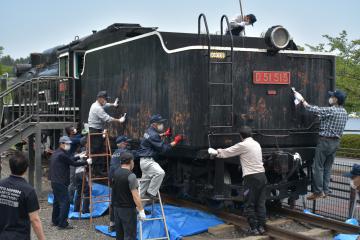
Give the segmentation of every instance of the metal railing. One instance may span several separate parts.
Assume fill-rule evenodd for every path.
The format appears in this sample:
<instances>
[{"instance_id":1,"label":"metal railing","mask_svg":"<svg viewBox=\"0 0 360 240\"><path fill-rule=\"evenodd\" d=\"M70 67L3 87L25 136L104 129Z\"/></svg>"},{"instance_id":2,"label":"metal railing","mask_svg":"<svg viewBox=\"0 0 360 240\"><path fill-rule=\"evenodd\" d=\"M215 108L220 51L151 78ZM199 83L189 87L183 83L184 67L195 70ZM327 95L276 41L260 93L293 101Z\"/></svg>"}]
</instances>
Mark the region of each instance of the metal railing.
<instances>
[{"instance_id":1,"label":"metal railing","mask_svg":"<svg viewBox=\"0 0 360 240\"><path fill-rule=\"evenodd\" d=\"M309 191L308 195L301 198L295 202L294 207L295 209L303 211L303 210L307 209L316 214L338 220L343 221L349 218L350 214L350 207L352 203L351 198L351 194L350 179L342 175L347 172L350 172L354 163L352 162L335 162L332 168L332 172L330 186L331 193L325 198L320 199L313 201L306 200L306 197L311 194L311 189L310 185L308 191ZM355 211L355 217L360 218L360 209L358 206ZM288 202L284 200L283 205L290 207Z\"/></svg>"},{"instance_id":2,"label":"metal railing","mask_svg":"<svg viewBox=\"0 0 360 240\"><path fill-rule=\"evenodd\" d=\"M1 119L0 138L5 136L17 129L21 132L21 126L25 127L27 124L43 122L75 122L77 109L75 103L75 80L71 78L55 77L41 77L25 81L10 88L0 94L0 114Z\"/></svg>"}]
</instances>

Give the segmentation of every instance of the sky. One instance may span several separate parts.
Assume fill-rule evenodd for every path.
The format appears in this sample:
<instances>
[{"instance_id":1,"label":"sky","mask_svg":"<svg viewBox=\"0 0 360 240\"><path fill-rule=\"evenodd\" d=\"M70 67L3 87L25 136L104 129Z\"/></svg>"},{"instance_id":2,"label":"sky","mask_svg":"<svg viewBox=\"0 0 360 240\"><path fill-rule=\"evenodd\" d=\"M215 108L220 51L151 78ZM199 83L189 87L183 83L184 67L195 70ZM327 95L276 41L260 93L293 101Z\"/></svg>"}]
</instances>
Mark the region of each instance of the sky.
<instances>
[{"instance_id":1,"label":"sky","mask_svg":"<svg viewBox=\"0 0 360 240\"><path fill-rule=\"evenodd\" d=\"M158 27L160 31L187 32L193 33L197 32L197 18L200 13L206 14L210 32L214 33L220 30L220 19L223 14L233 17L240 13L239 0L184 0L178 1L168 0L59 0L2 0L0 6L0 46L4 46L4 54L16 58L28 56L32 52L41 52L49 48L71 42L76 35L82 37L90 34L92 30L100 30L114 23L138 23L145 27ZM258 20L253 26L246 29L246 36L258 36L272 26L281 25L287 29L297 44L304 46L305 43L315 45L326 41L321 35L326 34L336 37L343 29L348 32L349 39L360 39L360 0L345 0L341 1L331 0L242 0L244 14L254 13Z\"/></svg>"}]
</instances>

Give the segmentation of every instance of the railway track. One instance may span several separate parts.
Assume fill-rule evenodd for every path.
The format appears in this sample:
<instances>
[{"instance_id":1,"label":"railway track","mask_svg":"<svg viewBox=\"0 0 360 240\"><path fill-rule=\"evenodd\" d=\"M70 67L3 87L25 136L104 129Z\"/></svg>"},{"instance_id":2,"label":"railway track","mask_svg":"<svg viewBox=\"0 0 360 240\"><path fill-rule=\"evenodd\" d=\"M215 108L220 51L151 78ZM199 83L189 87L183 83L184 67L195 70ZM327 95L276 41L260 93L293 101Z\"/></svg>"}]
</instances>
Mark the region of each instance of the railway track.
<instances>
[{"instance_id":1,"label":"railway track","mask_svg":"<svg viewBox=\"0 0 360 240\"><path fill-rule=\"evenodd\" d=\"M356 234L360 233L360 227L348 224L342 222L321 217L281 208L282 209L277 209L277 213L281 214L287 219L291 219L299 223L317 227L324 228L331 230L332 236L336 233L343 233ZM200 204L191 202L189 201L176 199L172 197L163 195L165 202L167 203L200 210L211 213L217 216L225 221L225 222L230 223L244 230L248 228L247 219L233 212L223 211L212 209ZM274 239L287 240L292 239L305 240L309 240L318 239L318 238L291 230L286 229L270 224L266 225L267 230L267 234L269 238Z\"/></svg>"}]
</instances>

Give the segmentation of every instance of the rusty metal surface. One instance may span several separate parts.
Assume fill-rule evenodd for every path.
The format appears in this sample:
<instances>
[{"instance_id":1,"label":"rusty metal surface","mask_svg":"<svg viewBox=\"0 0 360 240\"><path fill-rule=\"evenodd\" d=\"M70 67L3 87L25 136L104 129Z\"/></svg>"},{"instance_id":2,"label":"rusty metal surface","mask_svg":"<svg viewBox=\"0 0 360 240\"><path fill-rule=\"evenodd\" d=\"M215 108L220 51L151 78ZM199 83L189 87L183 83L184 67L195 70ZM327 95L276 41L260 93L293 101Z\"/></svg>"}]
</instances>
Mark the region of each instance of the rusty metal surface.
<instances>
[{"instance_id":1,"label":"rusty metal surface","mask_svg":"<svg viewBox=\"0 0 360 240\"><path fill-rule=\"evenodd\" d=\"M86 56L86 67L81 80L82 90L82 121L86 123L90 106L99 90L107 90L111 96L120 98L120 107L109 112L117 118L123 112L128 112L128 121L125 126L118 124L111 124L111 135L126 134L135 139L141 138L148 125L149 115L159 113L169 120L168 125L172 127L175 133L185 134L187 138L184 145L195 148L206 148L208 144L207 136L209 131L222 134L237 133L240 127L247 124L257 131L255 138L265 147L276 147L276 142L280 147L289 146L316 146L316 124L313 117L300 108L295 108L290 87L293 86L303 94L311 104L326 105L326 92L333 88L333 57L289 54L279 54L271 55L261 52L234 52L233 75L233 84L234 124L231 129L209 129L209 118L208 79L208 58L205 50L190 50L169 54L164 52L159 40L156 36L153 36L94 52ZM253 71L285 71L291 73L291 83L287 85L268 85L258 84L254 85L252 79ZM211 69L211 75L220 82L228 81L228 66L216 66ZM212 101L228 103L228 91L225 86L222 91L219 87L216 93L210 94L218 99L209 99ZM229 136L219 141L215 139L213 145L223 147L238 141ZM269 130L280 131L283 136L275 141L274 137L264 135ZM228 121L226 110L218 112L217 120ZM274 95L268 95L268 91L278 93Z\"/></svg>"}]
</instances>

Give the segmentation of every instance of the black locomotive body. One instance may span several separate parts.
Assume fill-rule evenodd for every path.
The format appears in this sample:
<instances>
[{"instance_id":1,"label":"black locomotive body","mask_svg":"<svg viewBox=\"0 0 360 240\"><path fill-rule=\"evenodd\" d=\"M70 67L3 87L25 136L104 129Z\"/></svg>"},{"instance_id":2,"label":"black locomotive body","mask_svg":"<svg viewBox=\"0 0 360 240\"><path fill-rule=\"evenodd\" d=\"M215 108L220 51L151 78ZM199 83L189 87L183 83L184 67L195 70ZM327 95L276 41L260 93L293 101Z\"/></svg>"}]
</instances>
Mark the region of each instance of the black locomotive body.
<instances>
[{"instance_id":1,"label":"black locomotive body","mask_svg":"<svg viewBox=\"0 0 360 240\"><path fill-rule=\"evenodd\" d=\"M168 124L175 133L183 134L187 137L182 144L165 155L159 160L167 172L163 190L202 201L206 199L242 201L242 174L239 170L240 162L238 158L222 159L210 159L206 151L209 146L225 148L240 141L238 132L241 126L247 125L253 128L255 138L263 148L264 163L268 180L268 199L296 198L301 194L305 194L310 181L309 170L317 140L318 124L316 118L299 107L295 107L291 86L301 91L312 104L325 105L327 91L335 88L335 56L325 55L297 51L295 44L291 41L284 50L274 51L266 45L264 38L237 37L201 34L159 32L154 28L143 28L135 24L116 24L82 39L77 39L71 43L58 49L59 75L76 78L77 104L80 108L78 120L82 123L87 121L88 111L99 90L106 90L112 98L119 97L121 103L118 108L111 110L110 114L117 117L126 112L128 117L125 125L111 124L109 127L111 136L125 134L138 141L148 126L149 116L158 112L168 120ZM293 159L295 151L301 155L301 159Z\"/></svg>"}]
</instances>

